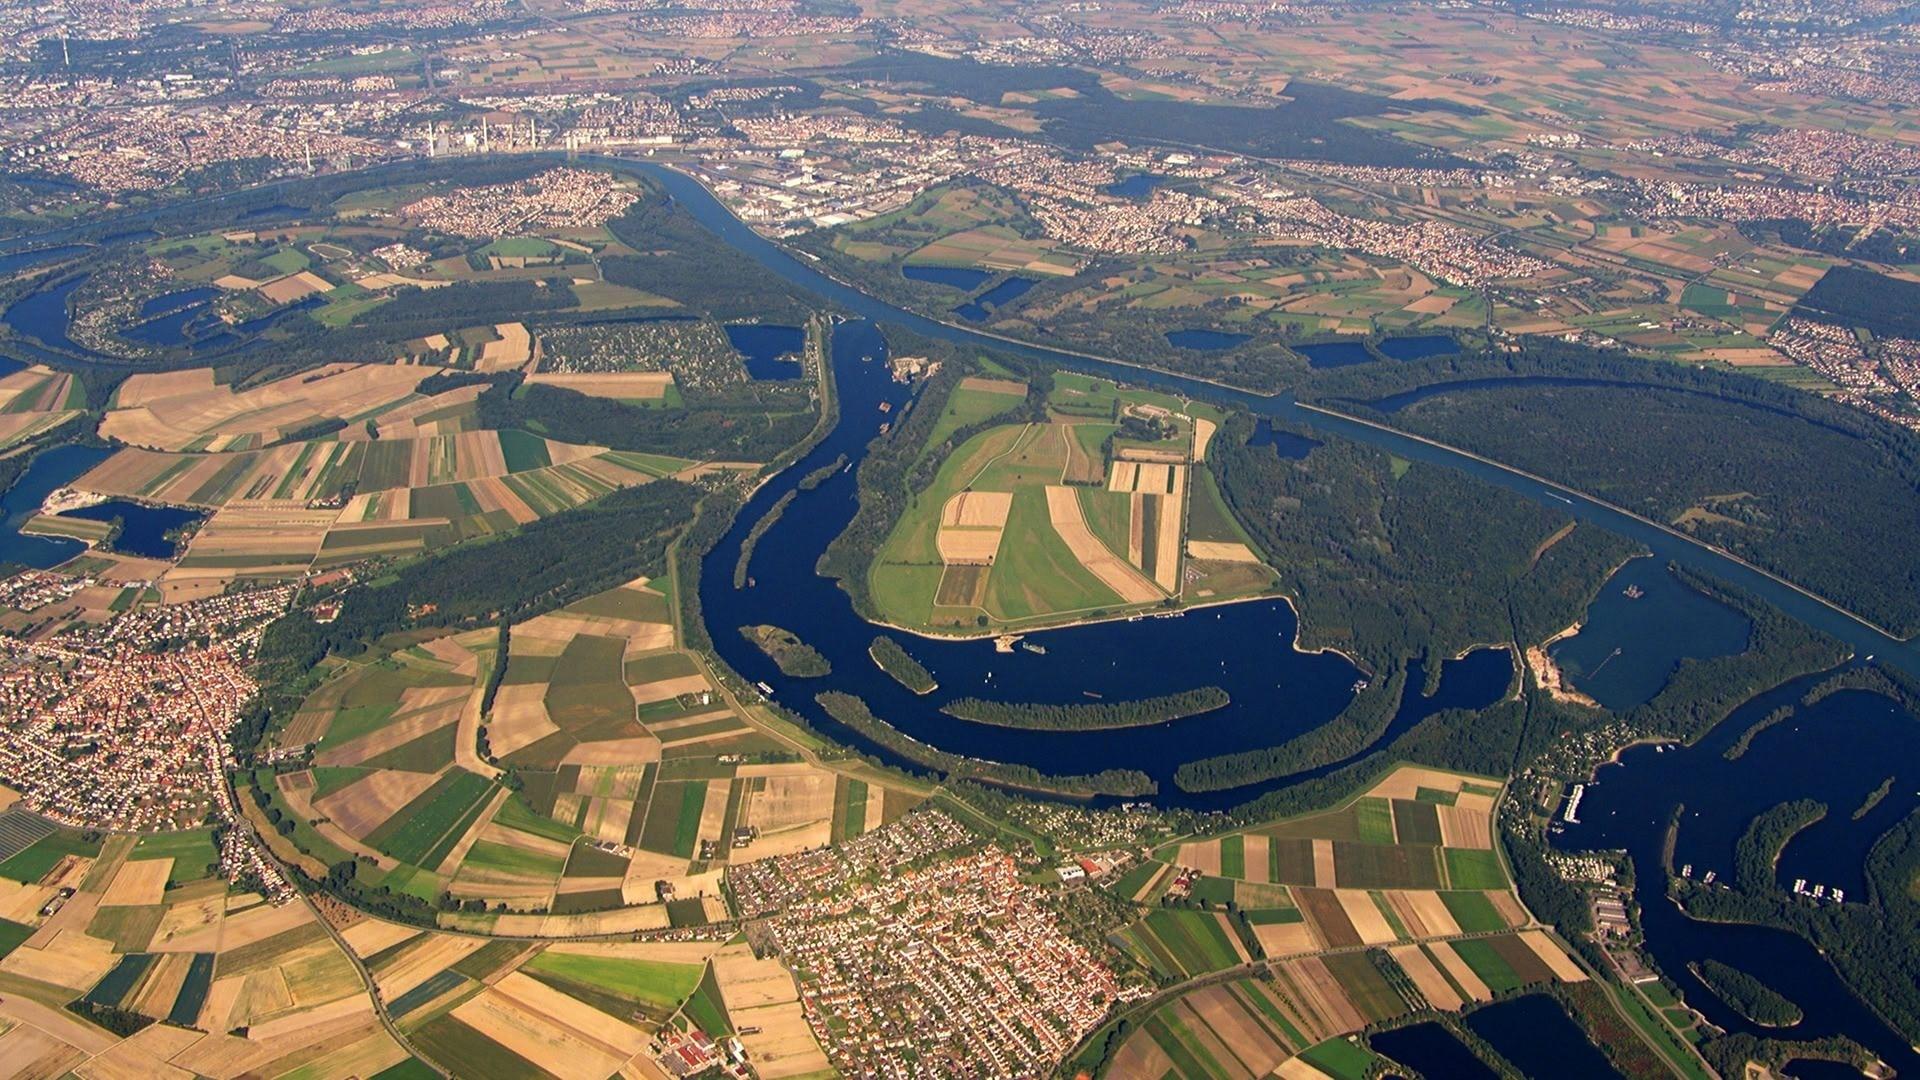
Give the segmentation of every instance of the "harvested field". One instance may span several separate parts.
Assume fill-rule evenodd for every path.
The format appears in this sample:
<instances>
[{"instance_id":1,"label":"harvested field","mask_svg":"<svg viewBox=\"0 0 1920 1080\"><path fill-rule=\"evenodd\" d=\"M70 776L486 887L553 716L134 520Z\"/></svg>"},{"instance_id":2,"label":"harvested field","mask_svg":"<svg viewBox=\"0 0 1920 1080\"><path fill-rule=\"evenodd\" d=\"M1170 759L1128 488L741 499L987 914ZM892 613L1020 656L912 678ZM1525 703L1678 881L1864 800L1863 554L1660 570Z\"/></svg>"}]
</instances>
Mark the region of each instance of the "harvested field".
<instances>
[{"instance_id":1,"label":"harvested field","mask_svg":"<svg viewBox=\"0 0 1920 1080\"><path fill-rule=\"evenodd\" d=\"M410 803L435 785L435 774L380 770L314 803L317 808L350 835L363 839L388 822Z\"/></svg>"},{"instance_id":2,"label":"harvested field","mask_svg":"<svg viewBox=\"0 0 1920 1080\"><path fill-rule=\"evenodd\" d=\"M1490 850L1492 846L1490 816L1485 810L1471 810L1457 805L1436 807L1443 844L1448 847Z\"/></svg>"},{"instance_id":3,"label":"harvested field","mask_svg":"<svg viewBox=\"0 0 1920 1080\"><path fill-rule=\"evenodd\" d=\"M417 928L370 918L356 923L340 933L341 937L355 954L364 958L417 937L422 932Z\"/></svg>"},{"instance_id":4,"label":"harvested field","mask_svg":"<svg viewBox=\"0 0 1920 1080\"><path fill-rule=\"evenodd\" d=\"M1181 843L1176 857L1178 865L1198 870L1209 876L1220 876L1221 868L1220 841L1215 840Z\"/></svg>"},{"instance_id":5,"label":"harvested field","mask_svg":"<svg viewBox=\"0 0 1920 1080\"><path fill-rule=\"evenodd\" d=\"M525 365L532 355L531 337L524 323L494 324L495 340L487 342L482 348L482 352L475 362L476 371L497 372L511 370Z\"/></svg>"},{"instance_id":6,"label":"harvested field","mask_svg":"<svg viewBox=\"0 0 1920 1080\"><path fill-rule=\"evenodd\" d=\"M1315 939L1310 925L1303 920L1290 923L1277 923L1255 924L1253 928L1257 940L1268 957L1281 957L1314 951L1323 946Z\"/></svg>"},{"instance_id":7,"label":"harvested field","mask_svg":"<svg viewBox=\"0 0 1920 1080\"><path fill-rule=\"evenodd\" d=\"M1283 974L1300 996L1299 1004L1320 1018L1320 1027L1330 1034L1356 1030L1366 1025L1368 1020L1349 999L1339 980L1320 958L1308 957L1282 962L1275 971Z\"/></svg>"},{"instance_id":8,"label":"harvested field","mask_svg":"<svg viewBox=\"0 0 1920 1080\"><path fill-rule=\"evenodd\" d=\"M1314 884L1322 888L1332 888L1337 883L1333 841L1324 839L1313 839L1313 853Z\"/></svg>"},{"instance_id":9,"label":"harvested field","mask_svg":"<svg viewBox=\"0 0 1920 1080\"><path fill-rule=\"evenodd\" d=\"M996 558L1004 530L1000 528L973 528L941 527L936 536L937 549L943 561L949 564L992 564Z\"/></svg>"},{"instance_id":10,"label":"harvested field","mask_svg":"<svg viewBox=\"0 0 1920 1080\"><path fill-rule=\"evenodd\" d=\"M1004 528L1012 503L1011 492L987 491L981 492L967 491L954 495L943 507L941 521L942 527L971 527Z\"/></svg>"},{"instance_id":11,"label":"harvested field","mask_svg":"<svg viewBox=\"0 0 1920 1080\"><path fill-rule=\"evenodd\" d=\"M1208 448L1217 428L1214 421L1197 416L1193 421L1194 429L1192 459L1196 464L1205 462Z\"/></svg>"},{"instance_id":12,"label":"harvested field","mask_svg":"<svg viewBox=\"0 0 1920 1080\"><path fill-rule=\"evenodd\" d=\"M259 295L275 304L287 304L327 290L333 286L324 279L310 271L300 271L260 284L255 290Z\"/></svg>"},{"instance_id":13,"label":"harvested field","mask_svg":"<svg viewBox=\"0 0 1920 1080\"><path fill-rule=\"evenodd\" d=\"M1204 541L1190 540L1187 545L1188 554L1193 558L1214 561L1245 563L1260 563L1259 559L1246 544L1214 541Z\"/></svg>"},{"instance_id":14,"label":"harvested field","mask_svg":"<svg viewBox=\"0 0 1920 1080\"><path fill-rule=\"evenodd\" d=\"M529 1014L547 1019L588 1041L598 1049L607 1050L624 1058L640 1053L647 1046L647 1036L637 1029L597 1009L591 1007L520 972L510 972L493 984L495 992Z\"/></svg>"},{"instance_id":15,"label":"harvested field","mask_svg":"<svg viewBox=\"0 0 1920 1080\"><path fill-rule=\"evenodd\" d=\"M1059 485L1048 485L1045 490L1050 520L1054 530L1080 564L1127 603L1147 603L1161 598L1160 590L1131 565L1102 545L1085 523L1076 489ZM1171 593L1174 588L1163 581L1160 585ZM1173 526L1177 534L1178 525L1176 521Z\"/></svg>"},{"instance_id":16,"label":"harvested field","mask_svg":"<svg viewBox=\"0 0 1920 1080\"><path fill-rule=\"evenodd\" d=\"M1396 941L1396 935L1368 892L1352 889L1340 889L1334 891L1338 902L1363 943L1370 945Z\"/></svg>"},{"instance_id":17,"label":"harvested field","mask_svg":"<svg viewBox=\"0 0 1920 1080\"><path fill-rule=\"evenodd\" d=\"M1465 1002L1443 976L1431 957L1418 945L1405 945L1388 949L1389 953L1400 965L1426 1000L1436 1009L1449 1012L1458 1011Z\"/></svg>"},{"instance_id":18,"label":"harvested field","mask_svg":"<svg viewBox=\"0 0 1920 1080\"><path fill-rule=\"evenodd\" d=\"M229 387L213 385L211 371L132 375L118 392L116 405L101 422L101 434L134 445L166 450L193 449L215 451L261 445L305 425L328 419L346 419L373 411L403 398L434 369L388 365L333 364L234 393Z\"/></svg>"},{"instance_id":19,"label":"harvested field","mask_svg":"<svg viewBox=\"0 0 1920 1080\"><path fill-rule=\"evenodd\" d=\"M1461 932L1461 928L1447 908L1438 893L1429 891L1390 891L1385 896L1413 937L1453 936Z\"/></svg>"},{"instance_id":20,"label":"harvested field","mask_svg":"<svg viewBox=\"0 0 1920 1080\"><path fill-rule=\"evenodd\" d=\"M971 376L962 380L957 389L982 393L1025 397L1028 391L1028 385L1021 381L980 376Z\"/></svg>"},{"instance_id":21,"label":"harvested field","mask_svg":"<svg viewBox=\"0 0 1920 1080\"><path fill-rule=\"evenodd\" d=\"M668 388L673 384L673 375L668 372L560 373L541 372L527 377L528 384L548 385L589 396L626 401L658 400L664 397Z\"/></svg>"},{"instance_id":22,"label":"harvested field","mask_svg":"<svg viewBox=\"0 0 1920 1080\"><path fill-rule=\"evenodd\" d=\"M543 1067L564 1080L603 1080L621 1067L627 1057L595 1043L559 1021L537 1014L492 988L457 1006L450 1015L481 1032L527 1061L543 1063Z\"/></svg>"},{"instance_id":23,"label":"harvested field","mask_svg":"<svg viewBox=\"0 0 1920 1080\"><path fill-rule=\"evenodd\" d=\"M99 901L102 906L137 905L157 905L164 901L168 879L174 864L173 858L162 858L124 862Z\"/></svg>"},{"instance_id":24,"label":"harvested field","mask_svg":"<svg viewBox=\"0 0 1920 1080\"><path fill-rule=\"evenodd\" d=\"M1584 971L1554 940L1541 930L1527 930L1517 935L1519 941L1525 944L1547 967L1554 977L1562 981L1573 982L1584 981L1587 977Z\"/></svg>"}]
</instances>

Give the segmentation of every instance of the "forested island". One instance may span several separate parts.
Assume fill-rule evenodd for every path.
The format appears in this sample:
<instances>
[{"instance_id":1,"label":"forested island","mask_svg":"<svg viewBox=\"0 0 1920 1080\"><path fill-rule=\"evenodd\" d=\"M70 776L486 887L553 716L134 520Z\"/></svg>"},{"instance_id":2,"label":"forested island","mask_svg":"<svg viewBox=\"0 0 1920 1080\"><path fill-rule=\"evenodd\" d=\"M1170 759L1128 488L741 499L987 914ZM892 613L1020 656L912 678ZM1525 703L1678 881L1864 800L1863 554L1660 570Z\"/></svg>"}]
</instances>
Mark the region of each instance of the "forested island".
<instances>
[{"instance_id":1,"label":"forested island","mask_svg":"<svg viewBox=\"0 0 1920 1080\"><path fill-rule=\"evenodd\" d=\"M823 677L831 673L831 665L824 655L789 631L776 626L759 625L740 628L740 634L771 658L783 673L791 677L810 678Z\"/></svg>"},{"instance_id":2,"label":"forested island","mask_svg":"<svg viewBox=\"0 0 1920 1080\"><path fill-rule=\"evenodd\" d=\"M1760 1025L1770 1027L1789 1027L1799 1023L1804 1015L1797 1005L1754 976L1718 960L1710 958L1689 966L1695 975L1730 1007Z\"/></svg>"},{"instance_id":3,"label":"forested island","mask_svg":"<svg viewBox=\"0 0 1920 1080\"><path fill-rule=\"evenodd\" d=\"M1186 718L1222 708L1231 703L1229 695L1219 687L1208 686L1179 693L1129 701L1062 704L996 701L970 697L957 699L942 707L942 712L964 720L1000 727L1046 731L1089 731L1151 725Z\"/></svg>"},{"instance_id":4,"label":"forested island","mask_svg":"<svg viewBox=\"0 0 1920 1080\"><path fill-rule=\"evenodd\" d=\"M874 637L869 649L869 655L880 668L903 686L917 694L927 694L937 689L938 685L931 673L893 639L884 635Z\"/></svg>"}]
</instances>

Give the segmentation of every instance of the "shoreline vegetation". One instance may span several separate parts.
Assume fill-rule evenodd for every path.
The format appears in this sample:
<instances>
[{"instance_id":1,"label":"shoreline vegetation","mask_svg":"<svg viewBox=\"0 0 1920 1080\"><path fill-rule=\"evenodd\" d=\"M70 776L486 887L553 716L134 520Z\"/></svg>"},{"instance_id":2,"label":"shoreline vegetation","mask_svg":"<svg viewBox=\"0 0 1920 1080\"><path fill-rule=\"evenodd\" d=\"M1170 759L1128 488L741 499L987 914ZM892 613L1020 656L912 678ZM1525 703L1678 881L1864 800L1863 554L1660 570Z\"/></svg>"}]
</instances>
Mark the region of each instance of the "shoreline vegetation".
<instances>
[{"instance_id":1,"label":"shoreline vegetation","mask_svg":"<svg viewBox=\"0 0 1920 1080\"><path fill-rule=\"evenodd\" d=\"M961 778L1051 795L1082 799L1101 795L1133 797L1156 794L1159 786L1144 773L1137 770L1107 770L1089 775L1050 776L1028 766L985 761L940 750L909 735L874 715L862 698L841 692L826 692L816 696L816 701L837 721L887 749L949 778Z\"/></svg>"},{"instance_id":2,"label":"shoreline vegetation","mask_svg":"<svg viewBox=\"0 0 1920 1080\"><path fill-rule=\"evenodd\" d=\"M1128 701L1061 704L994 701L970 697L957 699L942 707L942 712L960 719L997 727L1043 731L1094 731L1146 726L1187 718L1220 709L1231 703L1229 695L1220 687L1210 686L1168 695Z\"/></svg>"},{"instance_id":3,"label":"shoreline vegetation","mask_svg":"<svg viewBox=\"0 0 1920 1080\"><path fill-rule=\"evenodd\" d=\"M784 675L797 678L817 678L830 674L832 669L825 656L790 632L780 627L768 625L742 626L738 632L774 661Z\"/></svg>"},{"instance_id":4,"label":"shoreline vegetation","mask_svg":"<svg viewBox=\"0 0 1920 1080\"><path fill-rule=\"evenodd\" d=\"M1183 791L1198 793L1230 789L1265 782L1344 760L1375 744L1386 732L1397 713L1407 687L1408 669L1397 663L1362 691L1331 721L1279 745L1182 763L1175 771L1175 784Z\"/></svg>"},{"instance_id":5,"label":"shoreline vegetation","mask_svg":"<svg viewBox=\"0 0 1920 1080\"><path fill-rule=\"evenodd\" d=\"M907 652L904 648L891 638L881 635L874 638L868 650L870 656L880 669L913 693L923 695L930 693L938 688L938 684L930 672Z\"/></svg>"}]
</instances>

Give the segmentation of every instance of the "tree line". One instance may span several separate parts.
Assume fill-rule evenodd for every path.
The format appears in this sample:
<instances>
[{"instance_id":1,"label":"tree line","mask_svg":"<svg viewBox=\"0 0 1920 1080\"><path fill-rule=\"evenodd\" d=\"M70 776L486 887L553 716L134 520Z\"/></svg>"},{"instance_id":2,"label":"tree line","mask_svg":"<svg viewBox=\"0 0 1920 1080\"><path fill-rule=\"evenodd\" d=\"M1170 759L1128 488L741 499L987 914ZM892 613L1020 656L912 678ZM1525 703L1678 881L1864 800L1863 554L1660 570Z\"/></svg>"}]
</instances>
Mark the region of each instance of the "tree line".
<instances>
[{"instance_id":1,"label":"tree line","mask_svg":"<svg viewBox=\"0 0 1920 1080\"><path fill-rule=\"evenodd\" d=\"M864 700L844 692L826 692L816 696L817 703L835 720L865 738L910 761L948 777L969 779L1047 794L1079 798L1101 795L1133 797L1156 793L1157 785L1144 773L1137 770L1105 770L1089 775L1059 776L1044 774L1030 766L987 761L946 752L914 738L873 714Z\"/></svg>"}]
</instances>

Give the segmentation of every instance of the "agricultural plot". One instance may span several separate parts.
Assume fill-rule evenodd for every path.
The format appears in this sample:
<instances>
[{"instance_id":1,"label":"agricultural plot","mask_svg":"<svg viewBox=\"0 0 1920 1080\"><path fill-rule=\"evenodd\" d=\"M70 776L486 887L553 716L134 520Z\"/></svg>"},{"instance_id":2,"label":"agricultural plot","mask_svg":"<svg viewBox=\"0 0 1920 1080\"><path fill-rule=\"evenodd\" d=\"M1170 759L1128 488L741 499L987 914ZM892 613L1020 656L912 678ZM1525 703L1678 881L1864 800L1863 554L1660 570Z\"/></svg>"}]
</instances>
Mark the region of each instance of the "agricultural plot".
<instances>
[{"instance_id":1,"label":"agricultural plot","mask_svg":"<svg viewBox=\"0 0 1920 1080\"><path fill-rule=\"evenodd\" d=\"M1216 838L1172 845L1155 853L1161 863L1195 869L1203 875L1193 887L1195 897L1236 901L1268 956L1287 956L1329 948L1381 945L1504 930L1527 922L1492 843L1491 813L1500 787L1474 778L1403 766L1343 807Z\"/></svg>"},{"instance_id":2,"label":"agricultural plot","mask_svg":"<svg viewBox=\"0 0 1920 1080\"><path fill-rule=\"evenodd\" d=\"M0 998L0 1057L13 1075L373 1076L410 1058L381 1027L365 985L349 960L302 903L275 905L211 876L215 852L208 832L198 830L142 837L114 836L99 846L75 845L65 833L47 836L0 866L0 908L6 912L7 946L0 967L8 992ZM39 913L62 888L76 890L50 917ZM103 1026L108 1019L134 1033L122 1038Z\"/></svg>"},{"instance_id":3,"label":"agricultural plot","mask_svg":"<svg viewBox=\"0 0 1920 1080\"><path fill-rule=\"evenodd\" d=\"M734 706L675 637L671 597L643 578L512 626L504 659L494 629L393 644L376 657L341 663L274 737L279 747L312 747L312 769L261 775L275 809L295 823L291 836L268 838L321 868L359 857L359 882L435 903L443 893L489 910L442 914L447 924L540 936L621 932L724 920L720 881L727 863L798 851L856 837L904 814L918 799L887 786L807 764ZM481 714L485 688L495 663L505 663L489 713ZM511 792L498 781L501 764L514 767L521 789Z\"/></svg>"},{"instance_id":4,"label":"agricultural plot","mask_svg":"<svg viewBox=\"0 0 1920 1080\"><path fill-rule=\"evenodd\" d=\"M405 400L434 369L392 365L332 364L243 390L217 384L213 369L199 368L130 376L119 388L101 424L101 435L133 445L162 450L233 451L258 448L303 428L332 421L359 423Z\"/></svg>"},{"instance_id":5,"label":"agricultural plot","mask_svg":"<svg viewBox=\"0 0 1920 1080\"><path fill-rule=\"evenodd\" d=\"M298 823L289 839L299 851L328 866L346 857L363 857L360 881L432 901L445 891L457 897L538 906L552 904L577 833L541 817L495 781L498 769L480 757L481 695L499 647L495 631L482 630L399 648L375 660L347 665L309 697L292 721L274 736L281 746L313 746L313 769L271 775L271 799Z\"/></svg>"},{"instance_id":6,"label":"agricultural plot","mask_svg":"<svg viewBox=\"0 0 1920 1080\"><path fill-rule=\"evenodd\" d=\"M813 1060L825 1061L800 1015L792 979L776 961L757 961L743 945L724 946L719 942L521 942L427 932L363 918L343 930L342 937L367 966L401 1029L434 1062L455 1075L597 1077L617 1074L647 1056L650 1037L691 1004L703 987L717 979L741 1014L764 1019L746 1046L761 1075L779 1077L814 1071ZM797 1031L785 1020L787 1011L800 1023Z\"/></svg>"},{"instance_id":7,"label":"agricultural plot","mask_svg":"<svg viewBox=\"0 0 1920 1080\"><path fill-rule=\"evenodd\" d=\"M1126 391L1097 380L1058 375L1044 423L1003 424L979 432L952 451L890 535L870 573L872 596L886 617L903 625L974 632L1112 615L1185 599L1190 581L1204 589L1207 600L1264 590L1273 579L1242 540L1235 551L1203 547L1207 568L1239 561L1238 580L1207 581L1208 573L1187 566L1187 488L1201 419L1211 428L1218 419L1211 411L1146 391ZM962 426L978 424L1021 404L1026 386L1015 381L974 378L956 388L928 444L937 447Z\"/></svg>"},{"instance_id":8,"label":"agricultural plot","mask_svg":"<svg viewBox=\"0 0 1920 1080\"><path fill-rule=\"evenodd\" d=\"M83 412L86 405L85 388L72 374L56 372L42 365L33 365L0 378L0 449L12 446L57 427Z\"/></svg>"},{"instance_id":9,"label":"agricultural plot","mask_svg":"<svg viewBox=\"0 0 1920 1080\"><path fill-rule=\"evenodd\" d=\"M1223 915L1213 912L1178 909L1163 909L1150 912L1145 918L1113 934L1114 943L1145 966L1168 977L1187 978L1249 962L1251 957L1245 945Z\"/></svg>"},{"instance_id":10,"label":"agricultural plot","mask_svg":"<svg viewBox=\"0 0 1920 1080\"><path fill-rule=\"evenodd\" d=\"M1428 943L1284 959L1272 965L1267 975L1217 983L1185 994L1153 1011L1118 1050L1109 1075L1205 1077L1278 1075L1291 1078L1366 1077L1374 1060L1369 1053L1343 1036L1427 1007L1456 1012L1468 1003L1489 1001L1493 994L1553 981L1581 981L1587 976L1557 944L1541 930L1461 941Z\"/></svg>"},{"instance_id":11,"label":"agricultural plot","mask_svg":"<svg viewBox=\"0 0 1920 1080\"><path fill-rule=\"evenodd\" d=\"M569 444L519 431L475 430L470 423L478 386L467 386L427 397L413 392L414 385L433 370L417 366L336 365L240 392L214 385L210 368L131 377L120 389L101 431L136 444L122 450L74 482L78 490L214 510L162 587L170 600L215 594L235 579L283 578L372 557L411 554L474 537L500 533L612 492L680 472L694 463L666 457ZM275 443L282 436L337 426L319 438ZM172 431L177 438L148 437L151 429Z\"/></svg>"}]
</instances>

